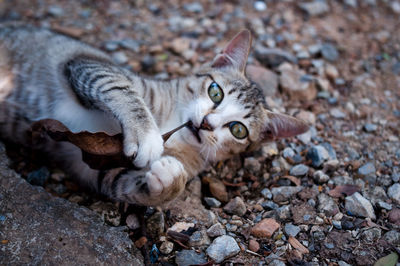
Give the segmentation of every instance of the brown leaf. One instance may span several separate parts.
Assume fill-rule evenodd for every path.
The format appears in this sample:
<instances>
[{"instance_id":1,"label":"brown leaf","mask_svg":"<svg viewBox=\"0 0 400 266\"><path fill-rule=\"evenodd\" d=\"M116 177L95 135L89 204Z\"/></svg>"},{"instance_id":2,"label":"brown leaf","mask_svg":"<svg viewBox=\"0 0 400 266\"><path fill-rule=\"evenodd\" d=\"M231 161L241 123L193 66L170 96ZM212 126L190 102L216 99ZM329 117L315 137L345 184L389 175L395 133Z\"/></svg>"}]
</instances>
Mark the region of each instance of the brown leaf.
<instances>
[{"instance_id":1,"label":"brown leaf","mask_svg":"<svg viewBox=\"0 0 400 266\"><path fill-rule=\"evenodd\" d=\"M327 193L332 197L336 197L338 198L344 195L346 196L350 196L356 192L360 191L360 188L356 185L338 185L340 186L336 186L333 190L331 190Z\"/></svg>"},{"instance_id":2,"label":"brown leaf","mask_svg":"<svg viewBox=\"0 0 400 266\"><path fill-rule=\"evenodd\" d=\"M46 119L35 122L31 127L31 131L32 143L40 143L45 137L47 135L55 141L64 141L72 143L81 149L83 161L89 165L93 169L104 170L121 167L126 167L135 168L132 162L133 158L126 157L123 152L123 138L122 134L118 134L111 136L103 132L92 133L86 131L75 133L71 132L66 126L57 120L49 119ZM188 122L168 132L163 135L164 142L176 131L188 125L191 122Z\"/></svg>"},{"instance_id":3,"label":"brown leaf","mask_svg":"<svg viewBox=\"0 0 400 266\"><path fill-rule=\"evenodd\" d=\"M296 186L300 186L301 185L301 181L300 179L293 176L287 175L288 176L284 176L281 178L285 178L289 180L295 184Z\"/></svg>"},{"instance_id":4,"label":"brown leaf","mask_svg":"<svg viewBox=\"0 0 400 266\"><path fill-rule=\"evenodd\" d=\"M309 250L300 243L297 239L292 236L289 236L288 242L290 243L292 247L299 251L300 253L304 254L308 254L309 252Z\"/></svg>"}]
</instances>

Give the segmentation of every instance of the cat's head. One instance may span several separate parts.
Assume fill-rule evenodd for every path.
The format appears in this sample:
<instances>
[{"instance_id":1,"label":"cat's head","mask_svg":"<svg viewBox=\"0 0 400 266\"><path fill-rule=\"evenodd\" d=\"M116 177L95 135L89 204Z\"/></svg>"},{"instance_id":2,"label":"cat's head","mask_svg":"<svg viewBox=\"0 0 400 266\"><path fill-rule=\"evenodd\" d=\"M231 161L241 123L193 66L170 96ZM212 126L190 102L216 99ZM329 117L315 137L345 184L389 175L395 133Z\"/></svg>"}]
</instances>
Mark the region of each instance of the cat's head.
<instances>
[{"instance_id":1,"label":"cat's head","mask_svg":"<svg viewBox=\"0 0 400 266\"><path fill-rule=\"evenodd\" d=\"M182 134L185 141L196 147L206 160L212 161L221 160L235 154L259 147L261 143L284 137L289 137L303 133L308 130L308 126L302 121L290 116L272 112L267 109L264 96L254 83L245 76L245 68L251 44L251 33L247 30L243 30L230 41L222 52L215 57L211 64L199 71L188 85L194 95L187 103L183 113L184 121L192 121L192 126L185 129Z\"/></svg>"}]
</instances>

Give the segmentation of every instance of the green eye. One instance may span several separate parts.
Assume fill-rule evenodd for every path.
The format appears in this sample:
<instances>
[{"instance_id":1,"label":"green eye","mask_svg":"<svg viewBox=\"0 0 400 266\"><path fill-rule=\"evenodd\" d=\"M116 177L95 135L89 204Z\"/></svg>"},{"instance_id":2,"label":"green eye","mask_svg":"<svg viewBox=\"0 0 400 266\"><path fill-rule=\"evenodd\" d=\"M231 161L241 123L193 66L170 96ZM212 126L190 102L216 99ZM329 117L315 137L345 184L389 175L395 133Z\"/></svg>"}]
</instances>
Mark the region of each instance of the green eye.
<instances>
[{"instance_id":1,"label":"green eye","mask_svg":"<svg viewBox=\"0 0 400 266\"><path fill-rule=\"evenodd\" d=\"M235 138L242 139L246 138L248 135L248 131L245 125L240 122L238 122L234 121L236 122L231 122L229 125L230 130L232 134Z\"/></svg>"},{"instance_id":2,"label":"green eye","mask_svg":"<svg viewBox=\"0 0 400 266\"><path fill-rule=\"evenodd\" d=\"M216 82L212 82L208 89L208 93L210 98L214 103L218 104L223 100L224 96L224 94L222 90Z\"/></svg>"}]
</instances>

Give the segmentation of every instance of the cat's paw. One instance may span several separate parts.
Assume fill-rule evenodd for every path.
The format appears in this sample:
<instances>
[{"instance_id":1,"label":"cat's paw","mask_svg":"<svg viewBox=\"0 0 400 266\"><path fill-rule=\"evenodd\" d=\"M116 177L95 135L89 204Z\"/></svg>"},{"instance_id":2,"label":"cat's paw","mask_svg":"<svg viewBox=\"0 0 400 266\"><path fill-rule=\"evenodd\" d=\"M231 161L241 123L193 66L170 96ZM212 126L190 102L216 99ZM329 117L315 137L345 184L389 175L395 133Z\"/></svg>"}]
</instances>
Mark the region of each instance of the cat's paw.
<instances>
[{"instance_id":1,"label":"cat's paw","mask_svg":"<svg viewBox=\"0 0 400 266\"><path fill-rule=\"evenodd\" d=\"M175 158L170 156L165 156L160 159L154 162L151 166L150 171L146 173L146 179L149 191L150 196L151 198L158 197L162 201L166 201L171 200L177 196L178 196L185 186L187 178L186 172L182 163Z\"/></svg>"},{"instance_id":2,"label":"cat's paw","mask_svg":"<svg viewBox=\"0 0 400 266\"><path fill-rule=\"evenodd\" d=\"M160 158L164 150L164 142L161 135L158 130L151 130L143 134L132 136L129 134L125 134L124 143L124 151L125 155L129 157L133 157L133 164L138 167L144 167L149 164Z\"/></svg>"}]
</instances>

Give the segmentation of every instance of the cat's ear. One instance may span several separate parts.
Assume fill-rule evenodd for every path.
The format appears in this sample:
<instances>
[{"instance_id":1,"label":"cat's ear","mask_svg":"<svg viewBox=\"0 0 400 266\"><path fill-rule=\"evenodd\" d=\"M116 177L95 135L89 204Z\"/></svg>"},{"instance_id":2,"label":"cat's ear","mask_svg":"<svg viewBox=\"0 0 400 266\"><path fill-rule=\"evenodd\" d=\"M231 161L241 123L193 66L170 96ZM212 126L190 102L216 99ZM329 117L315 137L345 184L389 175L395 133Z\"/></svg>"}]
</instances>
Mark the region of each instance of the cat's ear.
<instances>
[{"instance_id":1,"label":"cat's ear","mask_svg":"<svg viewBox=\"0 0 400 266\"><path fill-rule=\"evenodd\" d=\"M243 73L244 73L245 68L250 49L251 45L251 35L250 31L246 29L237 34L227 45L220 54L216 56L212 64L212 67L217 68L230 67L234 67Z\"/></svg>"},{"instance_id":2,"label":"cat's ear","mask_svg":"<svg viewBox=\"0 0 400 266\"><path fill-rule=\"evenodd\" d=\"M261 135L261 141L266 142L264 141L269 141L280 138L284 138L291 137L304 133L310 129L306 122L291 116L279 113L272 112L270 111L266 111L266 120Z\"/></svg>"}]
</instances>

